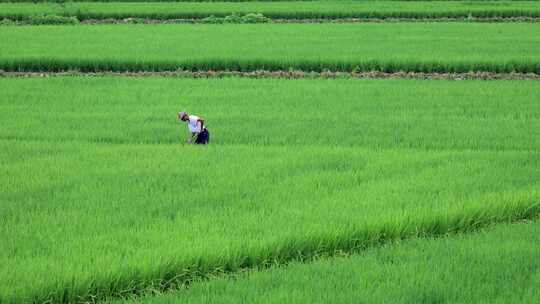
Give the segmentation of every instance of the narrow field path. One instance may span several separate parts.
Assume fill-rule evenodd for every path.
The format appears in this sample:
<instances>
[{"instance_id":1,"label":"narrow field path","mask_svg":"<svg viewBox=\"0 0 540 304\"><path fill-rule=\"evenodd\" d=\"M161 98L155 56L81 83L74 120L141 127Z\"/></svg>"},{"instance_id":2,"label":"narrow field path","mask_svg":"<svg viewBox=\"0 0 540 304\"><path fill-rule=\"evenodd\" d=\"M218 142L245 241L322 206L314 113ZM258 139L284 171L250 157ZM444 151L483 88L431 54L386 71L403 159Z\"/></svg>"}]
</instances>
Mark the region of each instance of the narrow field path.
<instances>
[{"instance_id":1,"label":"narrow field path","mask_svg":"<svg viewBox=\"0 0 540 304\"><path fill-rule=\"evenodd\" d=\"M192 72L188 71L154 72L81 72L77 71L55 72L7 72L0 70L0 77L90 77L163 77L186 78L225 78L229 77L246 78L281 78L285 79L320 78L334 79L351 78L395 79L397 78L414 79L466 80L470 79L493 80L540 80L540 74L532 73L504 73L482 72L454 73L433 73L411 72L397 72L391 73L378 71L356 72L315 72L293 71L255 71L251 72L227 71L204 71Z\"/></svg>"},{"instance_id":2,"label":"narrow field path","mask_svg":"<svg viewBox=\"0 0 540 304\"><path fill-rule=\"evenodd\" d=\"M206 19L165 19L140 18L135 17L123 18L86 19L80 20L75 17L40 16L26 19L16 20L7 18L2 20L2 25L7 26L38 25L68 25L87 24L91 25L108 24L214 24L247 24L254 23L277 24L296 24L323 23L389 23L412 22L463 22L486 23L536 23L540 22L540 17L469 17L465 18L461 17L423 18L394 18L396 17L382 18L371 17L363 18L320 18L316 19L312 18L298 19L274 19L263 17L262 21L253 22L233 21L230 22L220 18L215 21L209 21Z\"/></svg>"}]
</instances>

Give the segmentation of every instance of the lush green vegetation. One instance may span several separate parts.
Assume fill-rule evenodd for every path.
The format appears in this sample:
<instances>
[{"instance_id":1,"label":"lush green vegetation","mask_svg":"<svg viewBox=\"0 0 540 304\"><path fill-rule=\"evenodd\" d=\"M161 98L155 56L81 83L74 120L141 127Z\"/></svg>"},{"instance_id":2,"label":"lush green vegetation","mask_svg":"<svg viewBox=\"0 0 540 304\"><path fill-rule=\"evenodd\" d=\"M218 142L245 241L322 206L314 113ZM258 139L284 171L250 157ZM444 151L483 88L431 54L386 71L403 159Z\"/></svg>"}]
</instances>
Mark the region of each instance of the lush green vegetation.
<instances>
[{"instance_id":1,"label":"lush green vegetation","mask_svg":"<svg viewBox=\"0 0 540 304\"><path fill-rule=\"evenodd\" d=\"M195 285L191 289L160 297L139 299L143 303L243 303L246 298L251 303L459 303L537 303L540 293L540 222L526 224L502 225L477 234L432 240L415 240L368 251L360 256L319 261L309 264L294 263L286 268L273 269L267 272L253 272L234 279L225 278Z\"/></svg>"},{"instance_id":2,"label":"lush green vegetation","mask_svg":"<svg viewBox=\"0 0 540 304\"><path fill-rule=\"evenodd\" d=\"M435 150L522 150L537 151L540 147L540 136L531 130L540 130L540 105L534 97L540 94L540 83L533 81L500 81L492 82L474 81L454 82L448 81L378 80L374 81L360 80L261 80L217 79L209 80L93 78L15 79L2 79L2 102L0 138L18 140L77 141L117 143L175 144L179 139L179 130L171 127L179 107L193 109L208 116L210 126L217 125L214 144L277 145L301 145L348 146L378 149L403 148ZM277 120L277 115L285 115L291 119Z\"/></svg>"},{"instance_id":3,"label":"lush green vegetation","mask_svg":"<svg viewBox=\"0 0 540 304\"><path fill-rule=\"evenodd\" d=\"M24 300L66 302L166 289L202 277L318 256L363 248L403 238L467 231L495 222L532 217L540 213L540 167L539 138L533 130L539 129L540 104L534 101L540 89L537 82L428 81L404 80L280 80L224 79L202 80L176 79L76 78L0 79L0 118L3 123L0 133L1 207L0 240L4 247L0 254L0 273L0 301L10 303ZM182 146L186 126L175 126L175 112L184 109L204 114L214 139L209 147Z\"/></svg>"},{"instance_id":4,"label":"lush green vegetation","mask_svg":"<svg viewBox=\"0 0 540 304\"><path fill-rule=\"evenodd\" d=\"M143 301L162 303L194 302L237 303L249 296L251 302L344 302L451 303L534 303L540 295L536 288L540 283L540 222L512 226L511 221L540 218L540 86L538 81L439 81L417 80L301 79L85 77L76 72L185 71L165 74L188 75L190 71L312 71L505 72L540 73L540 23L473 24L471 17L522 20L540 17L540 5L533 1L272 1L194 3L168 0L84 1L0 0L0 76L13 75L2 71L74 71L71 77L23 78L0 77L0 266L0 303L85 303L159 293L193 284L192 289ZM461 22L356 23L294 24L154 24L70 25L86 19L134 19L118 22L157 22L143 19L200 19L200 23L268 23L268 17L279 19L394 18L464 18ZM176 112L182 110L203 115L211 134L211 146L185 145L187 127L177 121ZM479 234L463 234L488 227Z\"/></svg>"},{"instance_id":5,"label":"lush green vegetation","mask_svg":"<svg viewBox=\"0 0 540 304\"><path fill-rule=\"evenodd\" d=\"M529 1L447 1L443 2L391 1L322 1L304 2L253 2L249 3L227 2L200 3L182 2L142 3L117 3L69 2L65 4L47 3L8 3L0 4L0 18L7 18L17 20L26 19L33 15L49 15L74 16L81 20L89 19L126 18L132 17L160 19L189 18L203 18L213 15L219 17L230 15L234 13L242 14L253 13L261 13L270 18L298 19L309 18L432 18L451 17L456 18L471 17L540 17L540 3Z\"/></svg>"},{"instance_id":6,"label":"lush green vegetation","mask_svg":"<svg viewBox=\"0 0 540 304\"><path fill-rule=\"evenodd\" d=\"M207 25L163 25L35 26L0 27L0 40L4 42L0 48L0 69L11 71L53 71L75 69L83 71L168 70L184 69L189 70L284 70L293 69L321 71L326 69L343 71L362 70L444 72L488 71L501 72L540 72L540 53L536 50L540 42L540 23L490 24L460 23L400 23L396 24L317 24Z\"/></svg>"}]
</instances>

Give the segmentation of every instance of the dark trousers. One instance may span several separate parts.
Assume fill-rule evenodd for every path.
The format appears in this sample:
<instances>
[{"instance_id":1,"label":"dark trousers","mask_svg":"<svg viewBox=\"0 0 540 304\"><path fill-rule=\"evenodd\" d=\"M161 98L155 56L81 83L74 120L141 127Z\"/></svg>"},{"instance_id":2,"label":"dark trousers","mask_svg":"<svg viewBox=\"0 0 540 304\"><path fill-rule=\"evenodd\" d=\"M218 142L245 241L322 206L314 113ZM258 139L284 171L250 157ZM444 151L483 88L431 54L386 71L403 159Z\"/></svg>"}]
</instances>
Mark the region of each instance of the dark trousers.
<instances>
[{"instance_id":1,"label":"dark trousers","mask_svg":"<svg viewBox=\"0 0 540 304\"><path fill-rule=\"evenodd\" d=\"M195 144L207 144L209 143L210 135L207 129L206 128L196 136Z\"/></svg>"}]
</instances>

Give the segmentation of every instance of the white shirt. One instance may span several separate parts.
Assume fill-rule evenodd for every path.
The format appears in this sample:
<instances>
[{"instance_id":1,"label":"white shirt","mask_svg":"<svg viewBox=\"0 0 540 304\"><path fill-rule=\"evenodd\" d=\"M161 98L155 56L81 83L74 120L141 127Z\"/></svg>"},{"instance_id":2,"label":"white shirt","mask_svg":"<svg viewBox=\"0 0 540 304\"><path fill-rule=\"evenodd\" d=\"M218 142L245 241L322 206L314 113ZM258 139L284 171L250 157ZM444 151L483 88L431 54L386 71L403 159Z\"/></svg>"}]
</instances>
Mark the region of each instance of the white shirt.
<instances>
[{"instance_id":1,"label":"white shirt","mask_svg":"<svg viewBox=\"0 0 540 304\"><path fill-rule=\"evenodd\" d=\"M198 133L202 132L201 126L202 124L198 122L200 118L197 116L193 115L189 115L188 126L190 132L193 133Z\"/></svg>"}]
</instances>

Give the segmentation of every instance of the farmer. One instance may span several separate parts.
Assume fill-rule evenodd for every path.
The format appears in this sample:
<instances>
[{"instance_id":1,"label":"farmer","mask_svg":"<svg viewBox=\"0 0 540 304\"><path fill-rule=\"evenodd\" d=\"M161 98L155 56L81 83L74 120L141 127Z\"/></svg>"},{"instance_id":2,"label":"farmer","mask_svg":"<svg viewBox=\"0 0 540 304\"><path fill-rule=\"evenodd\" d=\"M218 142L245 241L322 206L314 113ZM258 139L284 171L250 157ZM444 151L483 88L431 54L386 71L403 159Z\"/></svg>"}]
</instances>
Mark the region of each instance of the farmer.
<instances>
[{"instance_id":1,"label":"farmer","mask_svg":"<svg viewBox=\"0 0 540 304\"><path fill-rule=\"evenodd\" d=\"M178 119L187 122L189 130L191 134L187 141L188 144L207 144L209 141L209 137L210 135L204 124L204 120L199 117L194 115L190 115L186 112L178 112Z\"/></svg>"}]
</instances>

